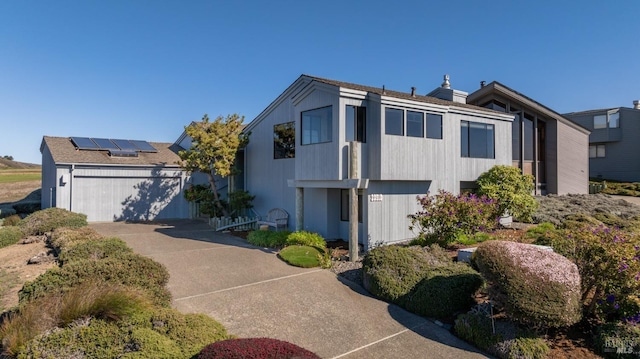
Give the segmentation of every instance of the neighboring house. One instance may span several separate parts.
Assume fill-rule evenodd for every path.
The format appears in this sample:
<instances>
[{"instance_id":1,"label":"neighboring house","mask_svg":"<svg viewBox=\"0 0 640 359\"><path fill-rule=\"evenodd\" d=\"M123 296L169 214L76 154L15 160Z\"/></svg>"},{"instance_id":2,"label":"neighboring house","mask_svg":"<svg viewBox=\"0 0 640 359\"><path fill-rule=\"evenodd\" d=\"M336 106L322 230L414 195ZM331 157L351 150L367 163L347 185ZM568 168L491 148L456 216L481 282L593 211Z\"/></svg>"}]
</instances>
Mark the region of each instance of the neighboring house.
<instances>
[{"instance_id":1,"label":"neighboring house","mask_svg":"<svg viewBox=\"0 0 640 359\"><path fill-rule=\"evenodd\" d=\"M628 182L640 182L640 142L636 137L640 132L640 101L633 101L634 108L619 107L568 113L563 115L576 123L591 130L591 134L589 138L589 177Z\"/></svg>"},{"instance_id":2,"label":"neighboring house","mask_svg":"<svg viewBox=\"0 0 640 359\"><path fill-rule=\"evenodd\" d=\"M547 107L518 92L498 82L493 82L487 85L482 82L480 89L470 94L467 98L468 103L515 115L512 128L512 154L513 166L521 168L523 173L535 176L536 194L555 194L588 193L589 161L588 155L589 131L588 127L581 123L577 124Z\"/></svg>"},{"instance_id":3,"label":"neighboring house","mask_svg":"<svg viewBox=\"0 0 640 359\"><path fill-rule=\"evenodd\" d=\"M100 139L91 139L83 137L68 138L44 136L41 146L42 160L42 208L58 207L87 215L88 221L96 221L147 220L173 218L190 218L189 204L184 198L182 192L189 178L176 163L179 159L177 151L181 149L178 145L169 143L149 143L145 141L131 141Z\"/></svg>"},{"instance_id":4,"label":"neighboring house","mask_svg":"<svg viewBox=\"0 0 640 359\"><path fill-rule=\"evenodd\" d=\"M407 216L419 210L416 196L440 190L459 193L461 189L472 188L478 176L495 165L512 165L511 138L513 115L467 104L466 93L451 89L447 77L442 85L427 96L401 92L302 75L294 82L248 125L246 130L251 132L249 144L245 150L245 189L255 196L255 209L264 216L271 208L284 208L290 215L289 228L318 232L327 239L349 239L349 193L352 188L358 189L358 241L368 248L380 243L390 243L414 238Z\"/></svg>"}]
</instances>

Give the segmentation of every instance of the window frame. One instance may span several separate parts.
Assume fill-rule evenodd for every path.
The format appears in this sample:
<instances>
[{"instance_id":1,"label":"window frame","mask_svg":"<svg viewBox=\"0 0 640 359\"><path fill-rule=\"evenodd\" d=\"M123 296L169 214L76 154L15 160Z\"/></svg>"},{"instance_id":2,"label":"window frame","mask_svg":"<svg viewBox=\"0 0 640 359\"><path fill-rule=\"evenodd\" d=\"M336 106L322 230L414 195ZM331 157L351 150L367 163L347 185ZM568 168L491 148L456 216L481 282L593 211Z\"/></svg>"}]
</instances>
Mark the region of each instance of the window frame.
<instances>
[{"instance_id":1,"label":"window frame","mask_svg":"<svg viewBox=\"0 0 640 359\"><path fill-rule=\"evenodd\" d=\"M463 120L460 121L461 137L460 135L461 143L461 158L495 159L495 125L493 124ZM472 128L479 129L484 127L484 131L487 134L485 139L486 143L485 156L471 155L477 152L473 150L472 141L473 143L472 134ZM489 146L489 133L491 133L491 146Z\"/></svg>"},{"instance_id":2,"label":"window frame","mask_svg":"<svg viewBox=\"0 0 640 359\"><path fill-rule=\"evenodd\" d=\"M345 141L347 142L354 141L364 143L366 143L366 122L367 124L366 115L366 106L346 105L345 110ZM349 116L350 111L352 113L352 117Z\"/></svg>"},{"instance_id":3,"label":"window frame","mask_svg":"<svg viewBox=\"0 0 640 359\"><path fill-rule=\"evenodd\" d=\"M443 139L443 115L441 114L426 113L425 124L425 137L429 139ZM431 131L429 130L430 126L429 124L434 123L435 119L439 121L439 129L438 136L435 136L431 135Z\"/></svg>"},{"instance_id":4,"label":"window frame","mask_svg":"<svg viewBox=\"0 0 640 359\"><path fill-rule=\"evenodd\" d=\"M309 145L325 143L329 143L333 141L333 106L329 105L300 112L300 121L301 145ZM305 114L310 121L314 119L309 116L314 112L320 112L322 111L328 111L324 114L329 114L328 122L323 128L321 120L328 118L326 117L320 117L319 122L311 122L307 124L313 128L310 131L307 140L305 135ZM328 129L328 131L324 131L326 137L319 138L315 141L313 140L312 131L316 131L322 134L324 129ZM314 130L313 127L319 127ZM309 141L305 142L305 140Z\"/></svg>"},{"instance_id":5,"label":"window frame","mask_svg":"<svg viewBox=\"0 0 640 359\"><path fill-rule=\"evenodd\" d=\"M589 145L589 158L605 158L606 156L606 148L605 144L592 144L594 145Z\"/></svg>"},{"instance_id":6,"label":"window frame","mask_svg":"<svg viewBox=\"0 0 640 359\"><path fill-rule=\"evenodd\" d=\"M407 110L405 115L406 117L406 137L410 137L425 138L425 117L424 112ZM413 131L418 130L418 126L413 126L416 128L410 128L410 114L416 118L411 119L411 124L416 124L419 122L419 128L420 132L419 135L410 133ZM419 121L416 120L419 115Z\"/></svg>"},{"instance_id":7,"label":"window frame","mask_svg":"<svg viewBox=\"0 0 640 359\"><path fill-rule=\"evenodd\" d=\"M404 109L400 109L391 107L385 107L385 135L401 136L405 136L405 120ZM389 119L388 112L393 112L391 111L396 112L396 111L400 113L400 133L390 133L388 123L389 125Z\"/></svg>"}]
</instances>

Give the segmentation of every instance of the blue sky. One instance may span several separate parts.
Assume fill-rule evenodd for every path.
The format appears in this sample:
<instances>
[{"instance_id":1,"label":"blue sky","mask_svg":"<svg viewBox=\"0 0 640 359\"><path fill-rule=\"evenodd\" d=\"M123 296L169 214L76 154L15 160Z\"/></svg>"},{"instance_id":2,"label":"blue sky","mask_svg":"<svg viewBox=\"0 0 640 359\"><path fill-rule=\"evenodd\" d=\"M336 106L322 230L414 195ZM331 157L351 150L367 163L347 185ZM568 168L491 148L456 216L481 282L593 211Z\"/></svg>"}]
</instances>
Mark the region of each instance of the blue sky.
<instances>
[{"instance_id":1,"label":"blue sky","mask_svg":"<svg viewBox=\"0 0 640 359\"><path fill-rule=\"evenodd\" d=\"M119 138L174 142L187 124L207 113L212 117L238 112L248 123L301 74L305 74L408 92L413 85L424 95L440 85L444 73L450 74L453 89L475 92L481 80L501 82L561 113L607 107L632 107L632 101L640 98L640 5L635 1L336 1L270 1L56 0L0 0L0 156L9 155L22 162L41 163L39 148L43 135Z\"/></svg>"}]
</instances>

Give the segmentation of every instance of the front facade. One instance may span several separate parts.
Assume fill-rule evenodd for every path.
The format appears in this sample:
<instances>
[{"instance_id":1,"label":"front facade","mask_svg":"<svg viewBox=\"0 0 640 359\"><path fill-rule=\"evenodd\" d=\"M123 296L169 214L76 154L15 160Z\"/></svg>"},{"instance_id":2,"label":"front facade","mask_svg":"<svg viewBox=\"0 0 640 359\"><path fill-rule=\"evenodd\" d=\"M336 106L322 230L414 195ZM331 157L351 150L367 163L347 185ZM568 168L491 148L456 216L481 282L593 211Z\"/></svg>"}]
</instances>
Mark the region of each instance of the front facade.
<instances>
[{"instance_id":1,"label":"front facade","mask_svg":"<svg viewBox=\"0 0 640 359\"><path fill-rule=\"evenodd\" d=\"M513 125L511 129L512 165L521 169L523 174L530 174L534 176L536 187L536 194L581 194L588 193L589 164L588 153L589 130L526 96L497 82L493 82L487 85L482 84L480 89L469 95L467 99L468 103L514 115Z\"/></svg>"},{"instance_id":2,"label":"front facade","mask_svg":"<svg viewBox=\"0 0 640 359\"><path fill-rule=\"evenodd\" d=\"M633 108L621 107L568 113L564 115L572 121L591 130L591 134L589 138L589 177L596 178L628 182L640 182L640 142L635 138L635 134L640 134L640 106L636 100Z\"/></svg>"},{"instance_id":3,"label":"front facade","mask_svg":"<svg viewBox=\"0 0 640 359\"><path fill-rule=\"evenodd\" d=\"M367 248L377 244L408 240L416 236L409 229L410 222L407 217L419 209L415 196L444 190L455 193L472 186L479 175L495 165L508 165L512 164L511 129L513 115L465 104L466 93L450 89L447 81L428 96L386 90L303 75L292 84L246 127L251 133L250 141L245 151L245 189L255 196L254 207L262 216L272 208L284 208L290 215L289 228L318 232L327 239L349 239L350 193L354 188L358 194L358 240Z\"/></svg>"},{"instance_id":4,"label":"front facade","mask_svg":"<svg viewBox=\"0 0 640 359\"><path fill-rule=\"evenodd\" d=\"M190 218L189 204L182 194L188 179L187 174L176 165L178 146L170 143L147 143L148 147L143 150L131 150L96 148L95 143L87 138L76 138L77 144L72 138L44 136L41 147L42 159L42 208L57 207L86 215L89 222L106 221L139 221L174 218ZM107 139L96 139L100 143L113 143ZM124 147L127 140L119 143ZM146 141L135 141L141 144Z\"/></svg>"}]
</instances>

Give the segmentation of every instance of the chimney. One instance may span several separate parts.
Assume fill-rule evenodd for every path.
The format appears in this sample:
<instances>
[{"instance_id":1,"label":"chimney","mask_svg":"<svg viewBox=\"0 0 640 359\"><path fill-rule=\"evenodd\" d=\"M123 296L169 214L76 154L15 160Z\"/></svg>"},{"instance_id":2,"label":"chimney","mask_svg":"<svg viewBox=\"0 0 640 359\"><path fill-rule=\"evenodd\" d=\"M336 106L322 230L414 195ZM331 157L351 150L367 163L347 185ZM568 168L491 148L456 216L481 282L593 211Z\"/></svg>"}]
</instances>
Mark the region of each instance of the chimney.
<instances>
[{"instance_id":1,"label":"chimney","mask_svg":"<svg viewBox=\"0 0 640 359\"><path fill-rule=\"evenodd\" d=\"M482 88L486 86L486 81L482 80L484 81L480 81L480 87Z\"/></svg>"},{"instance_id":2,"label":"chimney","mask_svg":"<svg viewBox=\"0 0 640 359\"><path fill-rule=\"evenodd\" d=\"M416 94L416 87L411 87L411 97L415 97L416 96L415 92Z\"/></svg>"},{"instance_id":3,"label":"chimney","mask_svg":"<svg viewBox=\"0 0 640 359\"><path fill-rule=\"evenodd\" d=\"M640 100L635 100L633 101L634 109L640 110Z\"/></svg>"}]
</instances>

